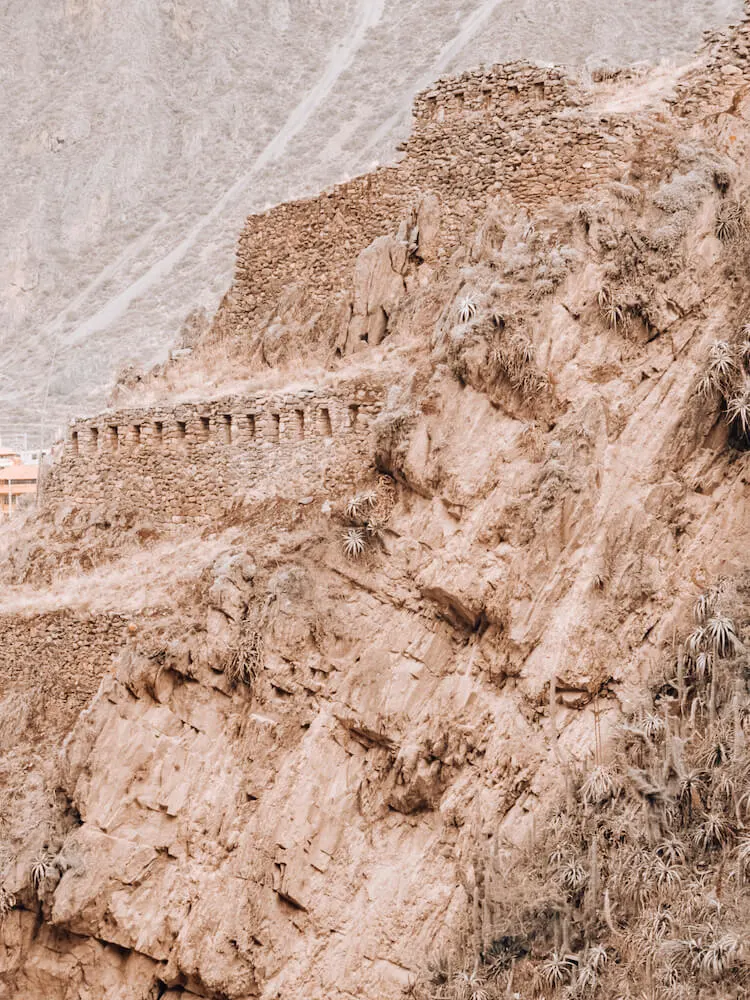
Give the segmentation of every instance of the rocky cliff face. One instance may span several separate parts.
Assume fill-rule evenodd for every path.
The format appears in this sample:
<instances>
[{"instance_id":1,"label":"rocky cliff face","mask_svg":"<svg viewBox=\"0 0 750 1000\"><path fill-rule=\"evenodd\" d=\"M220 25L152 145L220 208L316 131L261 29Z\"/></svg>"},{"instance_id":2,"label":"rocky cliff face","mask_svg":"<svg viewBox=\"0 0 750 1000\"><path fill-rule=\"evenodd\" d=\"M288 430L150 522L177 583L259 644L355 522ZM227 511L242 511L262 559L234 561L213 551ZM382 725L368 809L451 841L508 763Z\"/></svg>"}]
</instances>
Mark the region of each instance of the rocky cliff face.
<instances>
[{"instance_id":1,"label":"rocky cliff face","mask_svg":"<svg viewBox=\"0 0 750 1000\"><path fill-rule=\"evenodd\" d=\"M340 291L351 290L350 334L328 376L331 380L377 376L384 398L344 475L254 482L200 524L151 518L132 500L138 457L108 458L107 488L91 495L83 478L4 538L6 640L1 651L3 773L0 996L53 1000L398 997L412 989L435 951L475 932L489 903L476 889L487 844L539 842L538 824L574 766L600 755L618 724L656 711L651 688L690 632L691 605L702 592L745 573L748 541L747 155L750 78L746 25L715 45L688 74L627 76L596 93L591 115L630 114L643 125L643 141L619 150L615 175L574 201L561 189L529 206L505 196L460 211L466 226L440 253L440 219L458 211L443 193L416 232L406 226L351 257ZM266 377L291 381L301 323L278 334L286 370ZM232 333L252 367L269 328ZM565 954L544 988L569 985L571 961ZM747 611L739 598L730 633L747 642ZM200 447L173 457L202 475ZM148 485L156 506L165 487L155 475ZM309 352L315 365L326 361L326 343ZM34 676L41 649L51 666Z\"/></svg>"}]
</instances>

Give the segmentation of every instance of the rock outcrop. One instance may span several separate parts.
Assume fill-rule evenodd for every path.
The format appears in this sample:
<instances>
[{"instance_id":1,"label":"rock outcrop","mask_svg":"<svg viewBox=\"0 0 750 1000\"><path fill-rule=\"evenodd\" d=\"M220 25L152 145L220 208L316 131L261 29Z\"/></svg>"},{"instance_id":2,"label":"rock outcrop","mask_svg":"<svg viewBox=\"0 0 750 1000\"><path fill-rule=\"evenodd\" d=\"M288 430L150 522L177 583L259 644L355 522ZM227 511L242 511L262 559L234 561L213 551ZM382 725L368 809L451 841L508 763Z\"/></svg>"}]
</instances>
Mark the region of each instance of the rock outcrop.
<instances>
[{"instance_id":1,"label":"rock outcrop","mask_svg":"<svg viewBox=\"0 0 750 1000\"><path fill-rule=\"evenodd\" d=\"M747 572L749 467L746 269L750 64L746 22L718 42L678 79L628 73L587 90L562 73L513 67L449 81L424 95L418 141L440 148L440 109L479 145L492 108L535 131L549 111L560 143L554 169L493 145L453 198L447 182L416 191L403 228L336 243L336 268L324 267L332 296L352 309L339 358L328 341L309 355L330 367L318 388L280 371L266 393L260 443L245 422L257 385L199 400L173 396L76 423L51 470L41 509L3 538L5 652L0 652L2 712L3 848L0 887L0 996L52 1000L351 997L393 1000L414 988L428 960L460 939L484 968L500 946L510 949L503 990L533 947L488 927L487 851L500 843L525 844L578 767L597 759L622 719L668 717L666 670L686 647L694 602ZM560 151L585 132L597 153L590 178L558 185L570 164ZM472 200L488 168L511 175L518 155L524 168L507 189ZM547 919L556 950L573 946L555 896ZM249 223L242 246L282 218L299 218L300 206ZM251 354L269 330L261 306L253 311ZM678 743L664 741L660 765L679 772ZM520 76L529 83L535 116L508 84ZM293 323L276 343L284 359L295 355ZM605 911L601 925L626 938L625 920ZM736 612L735 640L747 643L749 623ZM640 776L641 798L662 801ZM573 977L564 952L560 987Z\"/></svg>"}]
</instances>

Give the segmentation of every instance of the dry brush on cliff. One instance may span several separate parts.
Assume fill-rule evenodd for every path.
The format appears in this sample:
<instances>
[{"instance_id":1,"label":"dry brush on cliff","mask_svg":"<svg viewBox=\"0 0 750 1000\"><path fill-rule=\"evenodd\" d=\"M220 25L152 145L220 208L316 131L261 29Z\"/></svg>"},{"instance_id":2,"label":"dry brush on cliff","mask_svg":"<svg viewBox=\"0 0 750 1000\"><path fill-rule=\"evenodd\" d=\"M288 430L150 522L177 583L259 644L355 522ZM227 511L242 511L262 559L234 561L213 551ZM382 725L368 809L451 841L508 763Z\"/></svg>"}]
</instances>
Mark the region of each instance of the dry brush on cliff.
<instances>
[{"instance_id":1,"label":"dry brush on cliff","mask_svg":"<svg viewBox=\"0 0 750 1000\"><path fill-rule=\"evenodd\" d=\"M688 1000L745 996L750 984L750 959L744 934L750 915L750 662L745 644L750 633L750 581L746 578L737 586L724 582L700 596L695 606L695 628L678 643L651 691L651 703L624 720L612 745L604 749L597 738L594 760L566 767L566 787L559 803L533 825L530 841L517 848L494 837L487 849L479 849L473 863L473 905L461 937L433 956L415 994L435 1000L462 1000L467 997L539 996L573 998Z\"/></svg>"}]
</instances>

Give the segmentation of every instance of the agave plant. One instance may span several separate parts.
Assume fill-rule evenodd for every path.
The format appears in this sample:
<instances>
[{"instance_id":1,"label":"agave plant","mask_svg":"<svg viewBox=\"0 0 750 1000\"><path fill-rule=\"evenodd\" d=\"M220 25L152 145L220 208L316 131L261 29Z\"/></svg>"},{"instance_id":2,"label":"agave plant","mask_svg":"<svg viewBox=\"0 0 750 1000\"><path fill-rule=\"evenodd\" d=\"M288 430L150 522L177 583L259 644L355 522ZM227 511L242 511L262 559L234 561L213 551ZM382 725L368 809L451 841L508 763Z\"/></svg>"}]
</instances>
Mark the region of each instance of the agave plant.
<instances>
[{"instance_id":1,"label":"agave plant","mask_svg":"<svg viewBox=\"0 0 750 1000\"><path fill-rule=\"evenodd\" d=\"M709 350L707 362L707 370L713 378L715 386L720 389L728 385L738 374L738 367L733 350L728 341L716 340Z\"/></svg>"},{"instance_id":2,"label":"agave plant","mask_svg":"<svg viewBox=\"0 0 750 1000\"><path fill-rule=\"evenodd\" d=\"M362 517L364 513L373 508L377 503L377 492L374 490L369 490L351 497L347 503L346 510L347 516L352 519Z\"/></svg>"},{"instance_id":3,"label":"agave plant","mask_svg":"<svg viewBox=\"0 0 750 1000\"><path fill-rule=\"evenodd\" d=\"M686 848L684 843L677 837L669 837L657 845L654 850L656 856L672 866L681 866L685 864L686 860Z\"/></svg>"},{"instance_id":4,"label":"agave plant","mask_svg":"<svg viewBox=\"0 0 750 1000\"><path fill-rule=\"evenodd\" d=\"M700 625L704 625L707 619L714 610L716 603L717 596L715 591L707 591L700 595L694 606L694 615L696 622Z\"/></svg>"},{"instance_id":5,"label":"agave plant","mask_svg":"<svg viewBox=\"0 0 750 1000\"><path fill-rule=\"evenodd\" d=\"M476 317L477 313L477 305L471 296L467 295L460 300L458 304L459 314L459 322L465 324Z\"/></svg>"},{"instance_id":6,"label":"agave plant","mask_svg":"<svg viewBox=\"0 0 750 1000\"><path fill-rule=\"evenodd\" d=\"M737 848L737 861L740 880L744 881L750 871L750 836L745 835L740 841Z\"/></svg>"},{"instance_id":7,"label":"agave plant","mask_svg":"<svg viewBox=\"0 0 750 1000\"><path fill-rule=\"evenodd\" d=\"M460 971L453 976L453 986L454 990L453 995L456 1000L490 1000L490 994L487 981L476 972Z\"/></svg>"},{"instance_id":8,"label":"agave plant","mask_svg":"<svg viewBox=\"0 0 750 1000\"><path fill-rule=\"evenodd\" d=\"M576 858L571 858L561 864L557 872L557 879L561 887L565 890L571 893L576 893L584 888L588 880L588 873L581 863Z\"/></svg>"},{"instance_id":9,"label":"agave plant","mask_svg":"<svg viewBox=\"0 0 750 1000\"><path fill-rule=\"evenodd\" d=\"M681 777L677 792L677 799L682 810L689 820L693 812L702 810L708 791L708 774L703 769L694 769L687 772Z\"/></svg>"},{"instance_id":10,"label":"agave plant","mask_svg":"<svg viewBox=\"0 0 750 1000\"><path fill-rule=\"evenodd\" d=\"M734 839L735 830L733 825L722 812L709 812L705 817L703 822L696 828L693 837L696 846L703 850L708 850L725 847Z\"/></svg>"},{"instance_id":11,"label":"agave plant","mask_svg":"<svg viewBox=\"0 0 750 1000\"><path fill-rule=\"evenodd\" d=\"M703 976L713 981L717 981L725 976L740 957L741 949L741 941L734 933L725 933L720 936L714 938L702 946L696 962L697 969Z\"/></svg>"},{"instance_id":12,"label":"agave plant","mask_svg":"<svg viewBox=\"0 0 750 1000\"><path fill-rule=\"evenodd\" d=\"M580 788L580 795L585 805L602 805L614 798L619 793L620 787L616 772L613 768L603 765L597 765L590 770Z\"/></svg>"},{"instance_id":13,"label":"agave plant","mask_svg":"<svg viewBox=\"0 0 750 1000\"><path fill-rule=\"evenodd\" d=\"M726 418L727 422L737 424L743 435L747 436L750 431L750 386L746 386L742 392L729 398L726 405Z\"/></svg>"},{"instance_id":14,"label":"agave plant","mask_svg":"<svg viewBox=\"0 0 750 1000\"><path fill-rule=\"evenodd\" d=\"M38 890L43 881L55 873L54 857L47 851L42 851L32 860L30 871L32 885L35 891Z\"/></svg>"},{"instance_id":15,"label":"agave plant","mask_svg":"<svg viewBox=\"0 0 750 1000\"><path fill-rule=\"evenodd\" d=\"M349 527L343 535L343 547L345 555L349 558L355 560L361 558L365 551L366 546L366 542L364 530L358 527Z\"/></svg>"},{"instance_id":16,"label":"agave plant","mask_svg":"<svg viewBox=\"0 0 750 1000\"><path fill-rule=\"evenodd\" d=\"M686 639L685 647L689 657L694 661L699 654L704 649L706 642L706 629L705 625L698 625Z\"/></svg>"},{"instance_id":17,"label":"agave plant","mask_svg":"<svg viewBox=\"0 0 750 1000\"><path fill-rule=\"evenodd\" d=\"M713 673L713 654L708 651L700 651L695 658L695 671L697 677L702 683L710 679Z\"/></svg>"},{"instance_id":18,"label":"agave plant","mask_svg":"<svg viewBox=\"0 0 750 1000\"><path fill-rule=\"evenodd\" d=\"M574 972L578 966L578 957L571 954L563 954L555 950L541 968L542 975L548 986L554 989L570 981Z\"/></svg>"},{"instance_id":19,"label":"agave plant","mask_svg":"<svg viewBox=\"0 0 750 1000\"><path fill-rule=\"evenodd\" d=\"M733 621L727 616L717 612L707 621L705 628L705 636L718 657L727 657L740 650L742 646L737 637Z\"/></svg>"}]
</instances>

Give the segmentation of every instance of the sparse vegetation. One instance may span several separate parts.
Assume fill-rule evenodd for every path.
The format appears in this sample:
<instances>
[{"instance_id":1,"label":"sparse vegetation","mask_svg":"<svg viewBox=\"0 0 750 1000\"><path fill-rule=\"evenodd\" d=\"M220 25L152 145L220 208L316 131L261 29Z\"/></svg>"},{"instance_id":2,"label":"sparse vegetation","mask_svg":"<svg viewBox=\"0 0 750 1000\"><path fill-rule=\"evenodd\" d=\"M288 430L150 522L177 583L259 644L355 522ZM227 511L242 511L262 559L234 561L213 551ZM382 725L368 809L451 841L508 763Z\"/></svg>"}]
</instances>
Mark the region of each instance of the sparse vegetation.
<instances>
[{"instance_id":1,"label":"sparse vegetation","mask_svg":"<svg viewBox=\"0 0 750 1000\"><path fill-rule=\"evenodd\" d=\"M460 323L465 324L469 322L477 316L477 307L476 303L472 297L467 295L460 300L458 304L458 314Z\"/></svg>"},{"instance_id":2,"label":"sparse vegetation","mask_svg":"<svg viewBox=\"0 0 750 1000\"><path fill-rule=\"evenodd\" d=\"M262 631L256 627L254 622L246 617L241 624L239 640L227 663L226 674L232 686L241 683L251 687L263 666L263 657L264 645Z\"/></svg>"},{"instance_id":3,"label":"sparse vegetation","mask_svg":"<svg viewBox=\"0 0 750 1000\"><path fill-rule=\"evenodd\" d=\"M604 285L599 291L597 296L597 300L600 312L608 326L615 331L626 326L627 316L627 310L616 299L611 289Z\"/></svg>"},{"instance_id":4,"label":"sparse vegetation","mask_svg":"<svg viewBox=\"0 0 750 1000\"><path fill-rule=\"evenodd\" d=\"M0 885L0 922L2 922L16 905L16 898L14 894L7 890L5 886Z\"/></svg>"},{"instance_id":5,"label":"sparse vegetation","mask_svg":"<svg viewBox=\"0 0 750 1000\"><path fill-rule=\"evenodd\" d=\"M721 400L725 409L726 421L732 425L741 440L750 442L750 339L748 338L747 327L743 327L742 338L738 344L734 345L724 340L715 341L709 350L703 369L698 378L696 386L696 395L703 400Z\"/></svg>"},{"instance_id":6,"label":"sparse vegetation","mask_svg":"<svg viewBox=\"0 0 750 1000\"><path fill-rule=\"evenodd\" d=\"M741 202L735 199L723 199L720 203L716 216L715 229L716 236L724 243L735 243L743 233L746 223L744 208Z\"/></svg>"},{"instance_id":7,"label":"sparse vegetation","mask_svg":"<svg viewBox=\"0 0 750 1000\"><path fill-rule=\"evenodd\" d=\"M431 963L415 990L418 996L440 1000L460 1000L471 981L487 1000L513 995L612 1000L734 998L745 996L750 985L750 956L743 940L750 915L750 836L745 831L750 815L750 699L745 681L748 660L731 605L739 603L725 584L702 594L694 607L695 627L652 690L653 710L640 712L624 722L605 762L598 737L596 761L584 768L569 767L567 792L529 843L519 849L495 840L473 860L475 884L471 913L450 958ZM448 976L445 968L461 970Z\"/></svg>"},{"instance_id":8,"label":"sparse vegetation","mask_svg":"<svg viewBox=\"0 0 750 1000\"><path fill-rule=\"evenodd\" d=\"M33 889L37 891L45 880L56 873L56 867L54 863L54 858L48 851L44 850L35 856L31 864L30 871L30 877Z\"/></svg>"},{"instance_id":9,"label":"sparse vegetation","mask_svg":"<svg viewBox=\"0 0 750 1000\"><path fill-rule=\"evenodd\" d=\"M366 536L364 528L359 526L353 526L346 529L342 537L344 554L350 559L355 560L360 558L364 555L366 547Z\"/></svg>"}]
</instances>

